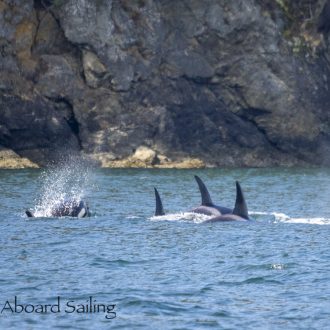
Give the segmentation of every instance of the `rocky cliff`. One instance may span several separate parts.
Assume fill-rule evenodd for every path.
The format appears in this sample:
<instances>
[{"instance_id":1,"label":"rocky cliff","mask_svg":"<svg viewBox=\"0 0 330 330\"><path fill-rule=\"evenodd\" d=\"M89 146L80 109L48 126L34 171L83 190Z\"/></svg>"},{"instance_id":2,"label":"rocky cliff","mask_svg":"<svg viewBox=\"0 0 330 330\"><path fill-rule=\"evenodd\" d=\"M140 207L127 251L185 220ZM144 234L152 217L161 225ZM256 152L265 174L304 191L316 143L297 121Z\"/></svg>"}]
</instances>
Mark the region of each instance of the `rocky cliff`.
<instances>
[{"instance_id":1,"label":"rocky cliff","mask_svg":"<svg viewBox=\"0 0 330 330\"><path fill-rule=\"evenodd\" d=\"M105 166L113 164L162 165L194 158L197 163L213 166L268 166L277 165L330 164L330 54L328 43L327 12L323 9L327 2L323 0L302 0L293 2L282 0L179 0L0 0L0 145L40 165L44 165L66 153L81 153L100 162Z\"/></svg>"}]
</instances>

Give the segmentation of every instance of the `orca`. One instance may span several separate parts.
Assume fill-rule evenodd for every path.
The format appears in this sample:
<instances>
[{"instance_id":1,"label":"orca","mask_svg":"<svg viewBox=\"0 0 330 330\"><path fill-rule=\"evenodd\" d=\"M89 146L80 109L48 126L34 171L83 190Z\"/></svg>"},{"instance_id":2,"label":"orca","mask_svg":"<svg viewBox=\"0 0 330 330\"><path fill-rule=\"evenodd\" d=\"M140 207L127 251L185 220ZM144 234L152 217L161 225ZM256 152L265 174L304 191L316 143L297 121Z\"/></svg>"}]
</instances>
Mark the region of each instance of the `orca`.
<instances>
[{"instance_id":1,"label":"orca","mask_svg":"<svg viewBox=\"0 0 330 330\"><path fill-rule=\"evenodd\" d=\"M72 199L68 199L54 205L51 210L51 217L65 217L63 216L81 218L90 216L89 207L87 203L85 201L81 200ZM26 210L25 214L29 217L35 217L35 216L30 210Z\"/></svg>"},{"instance_id":2,"label":"orca","mask_svg":"<svg viewBox=\"0 0 330 330\"><path fill-rule=\"evenodd\" d=\"M250 220L247 206L242 189L238 181L236 181L236 197L235 206L232 212L232 213L225 214L219 215L205 221L204 223L216 222L235 221L248 221Z\"/></svg>"},{"instance_id":3,"label":"orca","mask_svg":"<svg viewBox=\"0 0 330 330\"><path fill-rule=\"evenodd\" d=\"M155 216L160 216L165 215L164 208L163 210L163 205L159 194L157 189L155 188L154 188L156 203Z\"/></svg>"},{"instance_id":4,"label":"orca","mask_svg":"<svg viewBox=\"0 0 330 330\"><path fill-rule=\"evenodd\" d=\"M229 214L233 212L233 210L229 208L221 206L215 205L212 201L211 197L207 188L203 181L196 175L195 174L195 179L197 182L201 195L202 202L200 206L191 210L191 212L208 215L215 216L227 214Z\"/></svg>"},{"instance_id":5,"label":"orca","mask_svg":"<svg viewBox=\"0 0 330 330\"><path fill-rule=\"evenodd\" d=\"M196 180L201 183L200 188L201 186L203 191L202 196L202 205L198 208L202 208L202 211L209 211L209 213L195 212L213 216L210 218L202 223L216 222L237 221L250 221L247 205L244 196L240 183L236 180L236 197L234 209L232 211L231 209L219 206L215 206L212 202L209 194L201 179L196 176ZM157 189L154 187L155 197L156 203L155 216L160 216L165 215L162 202L159 194ZM222 214L220 210L227 212ZM201 207L207 208L205 209Z\"/></svg>"}]
</instances>

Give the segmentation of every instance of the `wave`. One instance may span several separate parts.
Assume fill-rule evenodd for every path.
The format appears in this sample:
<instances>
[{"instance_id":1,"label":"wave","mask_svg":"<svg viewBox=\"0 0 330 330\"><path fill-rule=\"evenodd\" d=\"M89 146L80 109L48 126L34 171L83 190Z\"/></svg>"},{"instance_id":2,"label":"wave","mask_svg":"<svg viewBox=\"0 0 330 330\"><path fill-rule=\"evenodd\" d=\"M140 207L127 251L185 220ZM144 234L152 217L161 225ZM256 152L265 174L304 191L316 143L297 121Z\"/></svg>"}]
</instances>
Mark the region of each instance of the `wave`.
<instances>
[{"instance_id":1,"label":"wave","mask_svg":"<svg viewBox=\"0 0 330 330\"><path fill-rule=\"evenodd\" d=\"M161 216L154 216L149 218L149 220L154 221L177 221L188 222L201 223L211 218L211 217L206 215L190 212L183 212L179 213L172 213Z\"/></svg>"},{"instance_id":2,"label":"wave","mask_svg":"<svg viewBox=\"0 0 330 330\"><path fill-rule=\"evenodd\" d=\"M291 223L309 224L314 225L330 225L330 218L321 217L305 218L291 218L289 217L288 219L280 220L278 220L278 222Z\"/></svg>"},{"instance_id":3,"label":"wave","mask_svg":"<svg viewBox=\"0 0 330 330\"><path fill-rule=\"evenodd\" d=\"M252 215L257 215L263 216L261 215L269 216L273 216L275 224L280 222L283 223L299 223L303 224L322 225L330 225L330 218L324 217L291 217L288 215L284 213L280 212L264 212L254 211L249 213Z\"/></svg>"},{"instance_id":4,"label":"wave","mask_svg":"<svg viewBox=\"0 0 330 330\"><path fill-rule=\"evenodd\" d=\"M330 225L330 218L324 217L301 217L297 218L293 217L281 212L272 212L254 211L249 212L252 218L254 215L258 222L262 222L263 220L271 218L271 222L276 223L293 223L300 224L323 225ZM154 221L178 221L198 223L201 223L213 217L208 215L199 214L191 212L182 212L180 213L172 213L161 216L154 216L148 219Z\"/></svg>"}]
</instances>

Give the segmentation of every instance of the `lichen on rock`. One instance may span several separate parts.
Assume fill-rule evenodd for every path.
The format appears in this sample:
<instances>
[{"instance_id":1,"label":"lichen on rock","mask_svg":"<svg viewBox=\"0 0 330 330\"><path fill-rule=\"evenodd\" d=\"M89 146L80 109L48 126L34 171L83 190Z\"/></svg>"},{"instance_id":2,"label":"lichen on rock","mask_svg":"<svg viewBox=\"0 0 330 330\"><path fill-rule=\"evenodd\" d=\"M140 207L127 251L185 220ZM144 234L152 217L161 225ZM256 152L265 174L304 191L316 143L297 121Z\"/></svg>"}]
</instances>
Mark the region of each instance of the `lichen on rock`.
<instances>
[{"instance_id":1,"label":"lichen on rock","mask_svg":"<svg viewBox=\"0 0 330 330\"><path fill-rule=\"evenodd\" d=\"M3 148L1 146L0 151L0 168L8 169L25 168L38 168L38 165L32 162L28 159L24 157L21 157L13 151L9 149Z\"/></svg>"},{"instance_id":2,"label":"lichen on rock","mask_svg":"<svg viewBox=\"0 0 330 330\"><path fill-rule=\"evenodd\" d=\"M330 165L330 133L329 54L327 30L318 28L329 0L300 1L246 0L229 1L207 0L157 1L73 0L25 0L20 2L5 0L0 3L0 144L43 166L60 151L86 154L103 166L189 166L251 166Z\"/></svg>"}]
</instances>

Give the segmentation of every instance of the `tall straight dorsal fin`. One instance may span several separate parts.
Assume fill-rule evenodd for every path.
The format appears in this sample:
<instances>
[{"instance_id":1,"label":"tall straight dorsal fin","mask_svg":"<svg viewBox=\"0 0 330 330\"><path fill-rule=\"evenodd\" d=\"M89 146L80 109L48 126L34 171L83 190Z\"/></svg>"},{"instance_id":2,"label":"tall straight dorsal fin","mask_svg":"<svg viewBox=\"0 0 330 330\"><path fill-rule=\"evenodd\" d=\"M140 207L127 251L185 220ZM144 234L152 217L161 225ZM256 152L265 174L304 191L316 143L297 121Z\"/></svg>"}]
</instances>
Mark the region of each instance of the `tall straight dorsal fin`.
<instances>
[{"instance_id":1,"label":"tall straight dorsal fin","mask_svg":"<svg viewBox=\"0 0 330 330\"><path fill-rule=\"evenodd\" d=\"M159 194L156 188L154 188L155 194L156 203L155 216L158 216L165 215L163 208L162 202Z\"/></svg>"},{"instance_id":2,"label":"tall straight dorsal fin","mask_svg":"<svg viewBox=\"0 0 330 330\"><path fill-rule=\"evenodd\" d=\"M203 181L196 175L195 176L194 175L195 179L196 180L199 187L200 193L201 193L202 203L203 206L212 206L214 205L212 201L209 193L208 190L205 185Z\"/></svg>"},{"instance_id":3,"label":"tall straight dorsal fin","mask_svg":"<svg viewBox=\"0 0 330 330\"><path fill-rule=\"evenodd\" d=\"M247 205L240 185L238 181L236 181L236 200L234 210L233 209L233 214L241 217L245 219L249 219Z\"/></svg>"}]
</instances>

